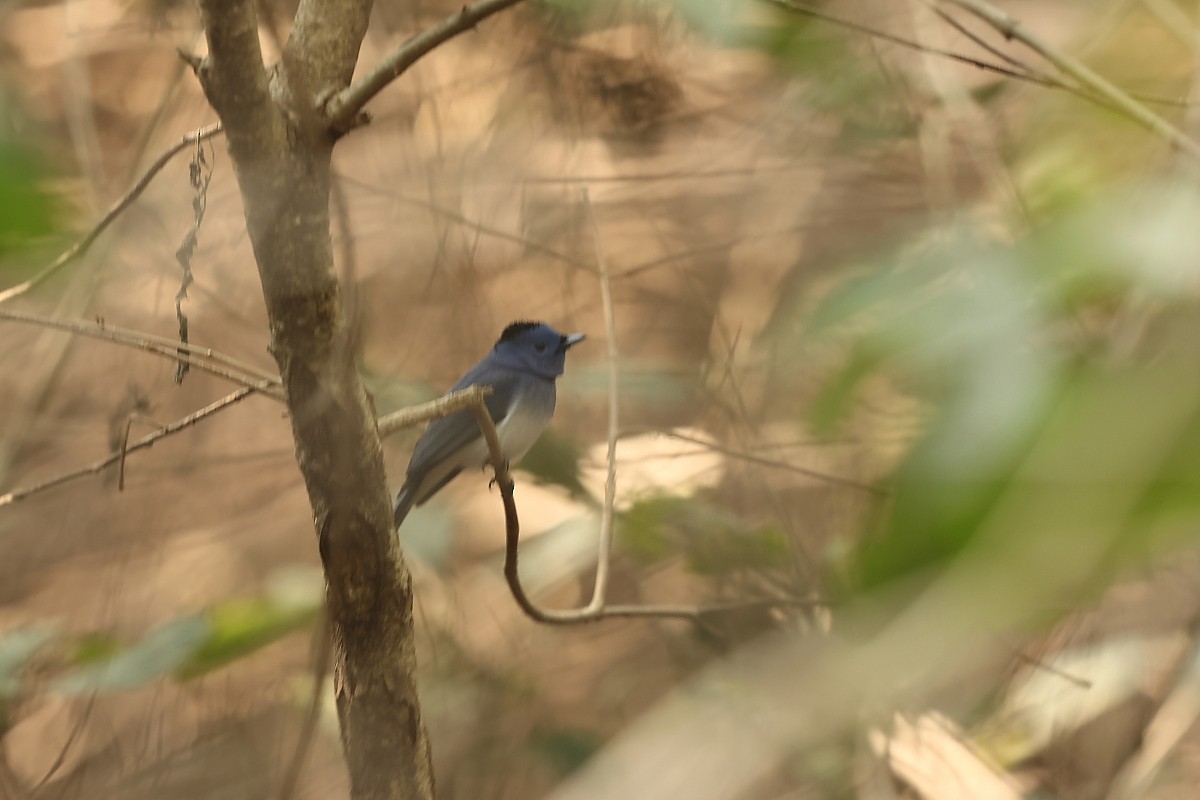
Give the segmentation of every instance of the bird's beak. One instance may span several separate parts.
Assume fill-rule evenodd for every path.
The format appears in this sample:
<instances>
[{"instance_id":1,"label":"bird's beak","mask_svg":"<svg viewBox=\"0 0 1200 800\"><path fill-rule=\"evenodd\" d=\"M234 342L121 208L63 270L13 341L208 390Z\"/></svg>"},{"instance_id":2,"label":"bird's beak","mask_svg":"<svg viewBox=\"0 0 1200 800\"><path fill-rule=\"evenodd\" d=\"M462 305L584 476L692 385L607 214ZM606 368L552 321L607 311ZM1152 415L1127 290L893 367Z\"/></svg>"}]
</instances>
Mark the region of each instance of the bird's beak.
<instances>
[{"instance_id":1,"label":"bird's beak","mask_svg":"<svg viewBox=\"0 0 1200 800\"><path fill-rule=\"evenodd\" d=\"M585 339L587 335L580 333L576 333L564 337L561 349L564 351L579 343Z\"/></svg>"}]
</instances>

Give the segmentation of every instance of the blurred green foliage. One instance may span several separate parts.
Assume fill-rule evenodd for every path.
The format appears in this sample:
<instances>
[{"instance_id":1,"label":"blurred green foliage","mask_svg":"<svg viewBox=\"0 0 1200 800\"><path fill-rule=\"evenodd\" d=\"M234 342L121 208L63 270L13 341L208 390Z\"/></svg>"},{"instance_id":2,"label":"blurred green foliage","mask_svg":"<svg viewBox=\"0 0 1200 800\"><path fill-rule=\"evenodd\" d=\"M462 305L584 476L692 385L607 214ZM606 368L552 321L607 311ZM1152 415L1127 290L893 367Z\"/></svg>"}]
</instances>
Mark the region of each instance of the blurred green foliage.
<instances>
[{"instance_id":1,"label":"blurred green foliage","mask_svg":"<svg viewBox=\"0 0 1200 800\"><path fill-rule=\"evenodd\" d=\"M787 537L778 529L771 527L749 529L738 519L700 498L669 495L652 495L639 500L619 515L616 528L617 539L626 552L643 562L652 563L674 556L682 556L689 569L695 574L716 577L729 575L740 570L760 571L778 569L788 563L789 545Z\"/></svg>"},{"instance_id":2,"label":"blurred green foliage","mask_svg":"<svg viewBox=\"0 0 1200 800\"><path fill-rule=\"evenodd\" d=\"M996 597L1011 600L1018 591L1029 607L1063 608L1094 591L1132 560L1195 533L1200 518L1200 310L1196 296L1200 267L1200 243L1194 234L1200 199L1194 187L1182 183L1129 186L1111 195L1075 203L1014 245L999 244L972 230L940 231L902 251L894 263L869 270L832 293L811 318L806 336L826 344L836 340L849 355L825 382L812 422L823 431L849 421L868 378L882 375L900 383L933 410L923 434L892 477L889 497L869 534L842 566L847 589L865 591L912 581L919 587L951 565L967 564L976 588L995 587Z\"/></svg>"},{"instance_id":3,"label":"blurred green foliage","mask_svg":"<svg viewBox=\"0 0 1200 800\"><path fill-rule=\"evenodd\" d=\"M53 625L44 624L15 629L0 636L0 703L17 695L21 689L20 673L25 666L37 653L40 649L57 635L57 630Z\"/></svg>"},{"instance_id":4,"label":"blurred green foliage","mask_svg":"<svg viewBox=\"0 0 1200 800\"><path fill-rule=\"evenodd\" d=\"M53 196L46 188L46 182L52 175L49 165L31 141L14 131L22 115L13 98L0 89L0 265L7 276L4 280L23 279L33 267L9 262L6 257L19 252L30 243L54 233L60 220L58 204Z\"/></svg>"},{"instance_id":5,"label":"blurred green foliage","mask_svg":"<svg viewBox=\"0 0 1200 800\"><path fill-rule=\"evenodd\" d=\"M553 766L560 775L564 776L573 772L585 763L603 744L602 736L592 731L575 728L559 728L535 727L530 736L530 744L534 750Z\"/></svg>"},{"instance_id":6,"label":"blurred green foliage","mask_svg":"<svg viewBox=\"0 0 1200 800\"><path fill-rule=\"evenodd\" d=\"M23 143L0 138L0 256L7 254L29 240L49 235L55 231L56 211L53 199L42 187L42 183L48 176L48 169L34 150Z\"/></svg>"},{"instance_id":7,"label":"blurred green foliage","mask_svg":"<svg viewBox=\"0 0 1200 800\"><path fill-rule=\"evenodd\" d=\"M574 499L591 500L590 496L580 480L579 464L582 454L577 442L559 433L553 427L546 430L519 463L521 469L533 475L537 482L548 485L556 485L565 488Z\"/></svg>"},{"instance_id":8,"label":"blurred green foliage","mask_svg":"<svg viewBox=\"0 0 1200 800\"><path fill-rule=\"evenodd\" d=\"M202 612L172 619L130 644L123 644L117 637L105 632L90 632L69 638L51 623L19 629L0 637L0 702L16 696L23 687L22 669L42 650L54 642L59 675L50 683L53 690L66 695L132 690L169 675L179 680L191 680L246 656L296 631L308 629L324 605L323 582L319 570L283 567L272 573L262 594L228 599Z\"/></svg>"},{"instance_id":9,"label":"blurred green foliage","mask_svg":"<svg viewBox=\"0 0 1200 800\"><path fill-rule=\"evenodd\" d=\"M173 671L195 653L210 636L209 626L202 616L191 615L175 619L155 629L138 642L117 652L110 658L88 664L59 678L52 686L60 694L75 695L96 692L111 692L138 688Z\"/></svg>"}]
</instances>

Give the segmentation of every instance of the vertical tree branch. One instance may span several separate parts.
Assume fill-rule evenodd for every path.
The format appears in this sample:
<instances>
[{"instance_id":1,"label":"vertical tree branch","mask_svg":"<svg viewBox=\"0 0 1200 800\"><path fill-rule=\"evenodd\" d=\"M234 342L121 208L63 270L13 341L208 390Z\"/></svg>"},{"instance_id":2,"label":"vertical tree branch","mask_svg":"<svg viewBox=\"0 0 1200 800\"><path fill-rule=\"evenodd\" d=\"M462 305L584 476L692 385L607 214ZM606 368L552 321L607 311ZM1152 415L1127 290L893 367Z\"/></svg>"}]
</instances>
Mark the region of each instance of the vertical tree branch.
<instances>
[{"instance_id":1,"label":"vertical tree branch","mask_svg":"<svg viewBox=\"0 0 1200 800\"><path fill-rule=\"evenodd\" d=\"M311 503L326 580L336 697L353 798L432 800L433 782L429 748L416 691L411 579L394 534L381 448L371 405L356 370L332 254L330 227L330 158L333 141L318 111L320 94L343 88L351 76L371 6L369 0L303 0L282 61L268 73L263 66L253 3L248 0L198 0L211 55L198 64L197 75L225 127L268 311L272 353L278 363L292 423L297 459Z\"/></svg>"}]
</instances>

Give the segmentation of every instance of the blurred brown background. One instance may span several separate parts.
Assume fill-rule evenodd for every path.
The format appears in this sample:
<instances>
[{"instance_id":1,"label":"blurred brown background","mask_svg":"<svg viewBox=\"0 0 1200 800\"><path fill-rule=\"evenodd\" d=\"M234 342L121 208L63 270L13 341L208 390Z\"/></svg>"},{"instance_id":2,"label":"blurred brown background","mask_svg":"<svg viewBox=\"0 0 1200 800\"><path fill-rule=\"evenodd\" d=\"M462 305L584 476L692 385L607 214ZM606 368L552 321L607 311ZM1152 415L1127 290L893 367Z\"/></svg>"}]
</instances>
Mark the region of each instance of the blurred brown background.
<instances>
[{"instance_id":1,"label":"blurred brown background","mask_svg":"<svg viewBox=\"0 0 1200 800\"><path fill-rule=\"evenodd\" d=\"M961 212L1008 236L1015 184L1033 204L1046 171L1067 182L1060 146L1079 125L1079 104L1028 84L1008 85L984 108L978 99L1001 84L998 76L805 19L786 22L776 47L722 33L769 30L789 17L765 6L702 3L675 7L522 5L440 48L371 103L373 121L337 145L334 243L350 307L361 330L361 364L381 413L437 395L483 354L507 322L530 317L590 336L570 357L551 436L578 448L584 487L601 497L606 413L605 342L597 250L612 274L622 370L620 509L647 497L697 498L780 549L744 564L714 544L716 568L697 567L697 552L662 533L639 552L633 527L615 557L613 601L680 603L770 595L821 597L825 563L856 538L878 498L823 476L873 483L902 459L928 409L891 385L876 385L845 436L818 441L804 420L816 383L836 353L800 350L798 322L851 263L878 255L904 234ZM710 630L675 621L621 621L564 629L539 627L520 614L501 581L502 511L484 476L466 476L405 525L417 581L422 688L442 798L545 798L611 738L698 671L769 629L820 630L822 613L754 611L721 620ZM234 597L260 593L282 572L320 564L282 407L257 397L129 458L123 493L110 470L0 509L0 633L51 620L72 636L101 632L123 642ZM132 690L67 697L32 686L12 707L2 745L11 786L46 797L274 797L299 735L313 670L309 627L193 681L156 680ZM188 4L71 0L0 6L0 76L6 125L48 152L68 228L83 231L170 142L215 118L174 48L203 49L195 12ZM194 371L175 387L173 364L137 351L8 323L0 339L0 490L29 485L93 461L117 447L131 412L165 423L229 392L222 380ZM174 336L175 255L192 219L187 153L176 157L85 258L10 307ZM232 171L220 138L203 148L214 169L185 309L193 340L271 370L262 302ZM1091 53L1129 82L1153 79L1156 92L1186 91L1192 64L1151 15L1112 4L1009 2L1004 7L1056 44L1121 40ZM594 563L595 507L549 468L550 486L518 472L526 581L545 605L562 608L587 601ZM838 736L814 756L783 749L736 798L857 797L853 738ZM864 0L821 7L929 45L988 55L916 4ZM378 4L359 70L459 6ZM345 797L348 788L330 703L304 766L297 798ZM1125 125L1077 146L1105 151L1114 173L1162 162L1162 150ZM293 7L260 2L267 59L274 59ZM389 472L398 486L416 432L387 442ZM687 770L687 757L668 748L646 752L646 770ZM47 263L72 233L23 259ZM587 189L601 240L593 239L583 190ZM664 526L690 530L667 509Z\"/></svg>"}]
</instances>

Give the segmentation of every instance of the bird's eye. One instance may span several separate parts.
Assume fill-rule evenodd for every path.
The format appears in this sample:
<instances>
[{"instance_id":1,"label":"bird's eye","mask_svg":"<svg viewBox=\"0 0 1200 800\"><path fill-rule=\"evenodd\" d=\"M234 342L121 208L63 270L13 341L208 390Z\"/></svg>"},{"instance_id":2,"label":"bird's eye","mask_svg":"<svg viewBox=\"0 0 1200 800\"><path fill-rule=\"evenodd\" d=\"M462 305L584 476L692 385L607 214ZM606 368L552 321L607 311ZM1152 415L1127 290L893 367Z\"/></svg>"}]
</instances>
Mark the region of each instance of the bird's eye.
<instances>
[{"instance_id":1,"label":"bird's eye","mask_svg":"<svg viewBox=\"0 0 1200 800\"><path fill-rule=\"evenodd\" d=\"M540 353L540 352L544 352L546 348L546 344L540 342L535 344L535 350Z\"/></svg>"}]
</instances>

